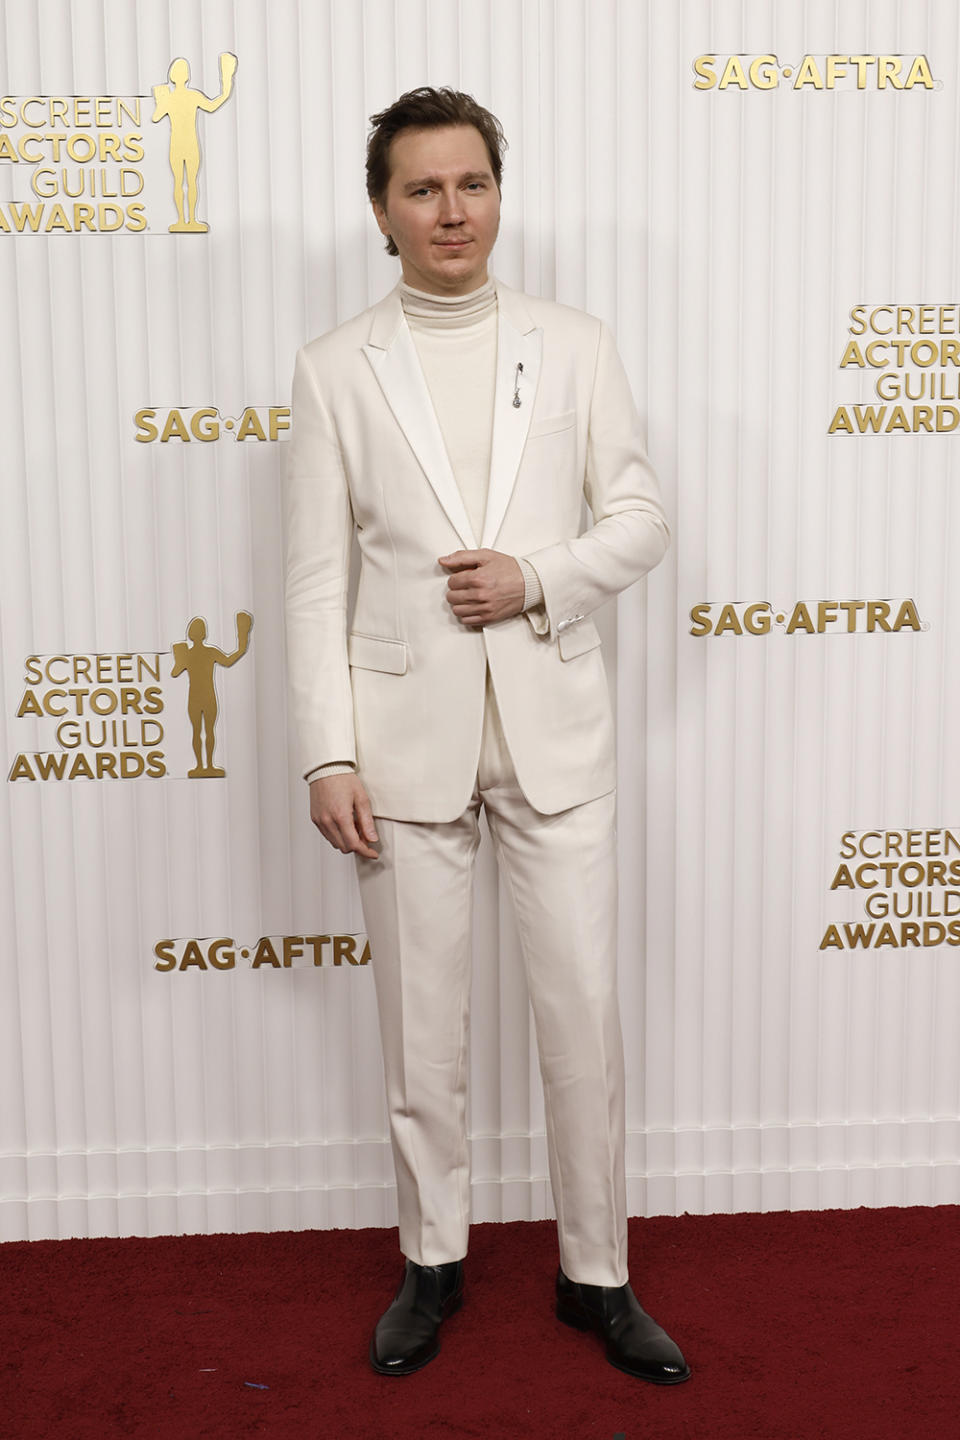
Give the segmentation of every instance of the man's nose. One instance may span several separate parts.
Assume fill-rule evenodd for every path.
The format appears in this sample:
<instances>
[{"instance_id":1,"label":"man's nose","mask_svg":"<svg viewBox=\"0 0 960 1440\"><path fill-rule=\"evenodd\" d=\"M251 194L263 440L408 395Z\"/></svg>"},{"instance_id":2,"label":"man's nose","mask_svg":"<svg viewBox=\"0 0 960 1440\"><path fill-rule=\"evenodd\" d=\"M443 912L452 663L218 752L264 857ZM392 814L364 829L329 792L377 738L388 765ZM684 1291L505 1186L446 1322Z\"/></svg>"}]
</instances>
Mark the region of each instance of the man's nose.
<instances>
[{"instance_id":1,"label":"man's nose","mask_svg":"<svg viewBox=\"0 0 960 1440\"><path fill-rule=\"evenodd\" d=\"M440 222L445 225L452 225L463 223L464 219L463 209L458 189L453 189L449 191L445 190L441 192Z\"/></svg>"}]
</instances>

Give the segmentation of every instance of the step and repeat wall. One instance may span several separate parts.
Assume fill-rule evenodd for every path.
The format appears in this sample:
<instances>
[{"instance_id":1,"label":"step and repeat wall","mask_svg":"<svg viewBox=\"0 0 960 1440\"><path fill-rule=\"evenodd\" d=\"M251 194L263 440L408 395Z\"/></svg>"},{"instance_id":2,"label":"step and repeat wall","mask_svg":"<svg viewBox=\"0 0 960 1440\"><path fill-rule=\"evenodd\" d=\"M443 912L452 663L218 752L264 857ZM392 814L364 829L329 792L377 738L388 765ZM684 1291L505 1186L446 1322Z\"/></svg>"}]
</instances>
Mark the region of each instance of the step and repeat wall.
<instances>
[{"instance_id":1,"label":"step and repeat wall","mask_svg":"<svg viewBox=\"0 0 960 1440\"><path fill-rule=\"evenodd\" d=\"M495 272L505 283L591 311L613 328L641 409L675 537L665 563L599 618L619 718L622 1014L628 1065L628 1186L632 1214L960 1202L960 666L960 469L960 13L952 0L677 0L9 0L0 6L0 442L2 446L0 948L0 1238L396 1224L372 968L352 867L311 828L286 706L280 493L295 350L386 293L398 276L365 202L364 149L369 115L423 82L468 89L501 118L509 141ZM486 847L477 875L469 1118L477 1221L552 1215L538 1064L514 922Z\"/></svg>"}]
</instances>

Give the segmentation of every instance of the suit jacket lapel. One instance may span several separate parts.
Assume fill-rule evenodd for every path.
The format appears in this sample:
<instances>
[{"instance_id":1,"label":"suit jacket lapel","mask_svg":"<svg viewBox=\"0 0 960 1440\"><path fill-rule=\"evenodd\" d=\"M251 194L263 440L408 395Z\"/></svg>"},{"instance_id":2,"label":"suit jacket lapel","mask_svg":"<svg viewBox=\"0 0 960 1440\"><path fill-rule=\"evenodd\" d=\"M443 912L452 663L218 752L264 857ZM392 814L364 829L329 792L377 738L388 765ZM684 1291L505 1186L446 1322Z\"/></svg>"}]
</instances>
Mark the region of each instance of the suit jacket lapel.
<instances>
[{"instance_id":1,"label":"suit jacket lapel","mask_svg":"<svg viewBox=\"0 0 960 1440\"><path fill-rule=\"evenodd\" d=\"M490 477L481 547L493 547L502 524L514 487L533 412L541 364L543 331L535 326L521 295L498 283L498 341ZM515 395L520 400L519 406L514 404Z\"/></svg>"},{"instance_id":2,"label":"suit jacket lapel","mask_svg":"<svg viewBox=\"0 0 960 1440\"><path fill-rule=\"evenodd\" d=\"M417 352L403 313L398 290L394 290L375 309L370 341L363 349L391 409L449 520L467 549L477 549L477 541L452 469Z\"/></svg>"}]
</instances>

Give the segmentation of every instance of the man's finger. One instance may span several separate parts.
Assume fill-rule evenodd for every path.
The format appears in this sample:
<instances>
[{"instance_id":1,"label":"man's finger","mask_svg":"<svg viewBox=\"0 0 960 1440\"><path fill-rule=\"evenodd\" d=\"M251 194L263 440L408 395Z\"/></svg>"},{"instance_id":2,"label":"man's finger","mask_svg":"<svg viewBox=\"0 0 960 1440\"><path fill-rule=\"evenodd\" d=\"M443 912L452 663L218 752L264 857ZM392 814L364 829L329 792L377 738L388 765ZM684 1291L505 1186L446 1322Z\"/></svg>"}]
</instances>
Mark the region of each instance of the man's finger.
<instances>
[{"instance_id":1,"label":"man's finger","mask_svg":"<svg viewBox=\"0 0 960 1440\"><path fill-rule=\"evenodd\" d=\"M335 821L331 818L324 821L318 821L317 825L324 837L332 847L342 853L346 853L343 838Z\"/></svg>"},{"instance_id":2,"label":"man's finger","mask_svg":"<svg viewBox=\"0 0 960 1440\"><path fill-rule=\"evenodd\" d=\"M352 813L342 816L339 821L339 827L344 843L344 853L369 853L368 848L358 834L354 822Z\"/></svg>"},{"instance_id":3,"label":"man's finger","mask_svg":"<svg viewBox=\"0 0 960 1440\"><path fill-rule=\"evenodd\" d=\"M364 822L360 814L361 802L358 798L355 806L348 812L338 817L338 822L343 841L343 853L356 853L366 858L379 859L377 852L370 847L359 832L354 820L355 812L360 822L360 829L363 829ZM370 814L370 826L374 825Z\"/></svg>"},{"instance_id":4,"label":"man's finger","mask_svg":"<svg viewBox=\"0 0 960 1440\"><path fill-rule=\"evenodd\" d=\"M358 802L356 809L360 833L366 841L377 842L378 837L369 801L365 798Z\"/></svg>"},{"instance_id":5,"label":"man's finger","mask_svg":"<svg viewBox=\"0 0 960 1440\"><path fill-rule=\"evenodd\" d=\"M439 558L438 562L446 568L454 571L472 568L476 568L482 561L482 551L461 550Z\"/></svg>"},{"instance_id":6,"label":"man's finger","mask_svg":"<svg viewBox=\"0 0 960 1440\"><path fill-rule=\"evenodd\" d=\"M477 582L475 568L468 568L463 571L453 572L449 575L447 586L448 591L453 590L463 590L475 586Z\"/></svg>"}]
</instances>

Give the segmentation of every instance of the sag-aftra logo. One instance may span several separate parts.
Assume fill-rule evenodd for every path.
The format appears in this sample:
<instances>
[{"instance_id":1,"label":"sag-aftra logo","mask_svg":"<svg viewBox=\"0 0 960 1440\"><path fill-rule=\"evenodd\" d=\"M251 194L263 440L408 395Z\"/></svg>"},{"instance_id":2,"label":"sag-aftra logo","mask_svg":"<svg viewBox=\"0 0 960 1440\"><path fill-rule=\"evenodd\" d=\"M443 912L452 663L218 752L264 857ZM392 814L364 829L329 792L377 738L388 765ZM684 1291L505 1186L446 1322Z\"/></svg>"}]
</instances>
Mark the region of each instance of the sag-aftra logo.
<instances>
[{"instance_id":1,"label":"sag-aftra logo","mask_svg":"<svg viewBox=\"0 0 960 1440\"><path fill-rule=\"evenodd\" d=\"M805 54L798 60L781 61L774 53L757 55L735 54L725 56L710 54L698 55L693 62L693 87L701 92L710 90L769 91L780 89L827 91L847 89L911 90L915 87L931 90L936 86L926 55Z\"/></svg>"}]
</instances>

